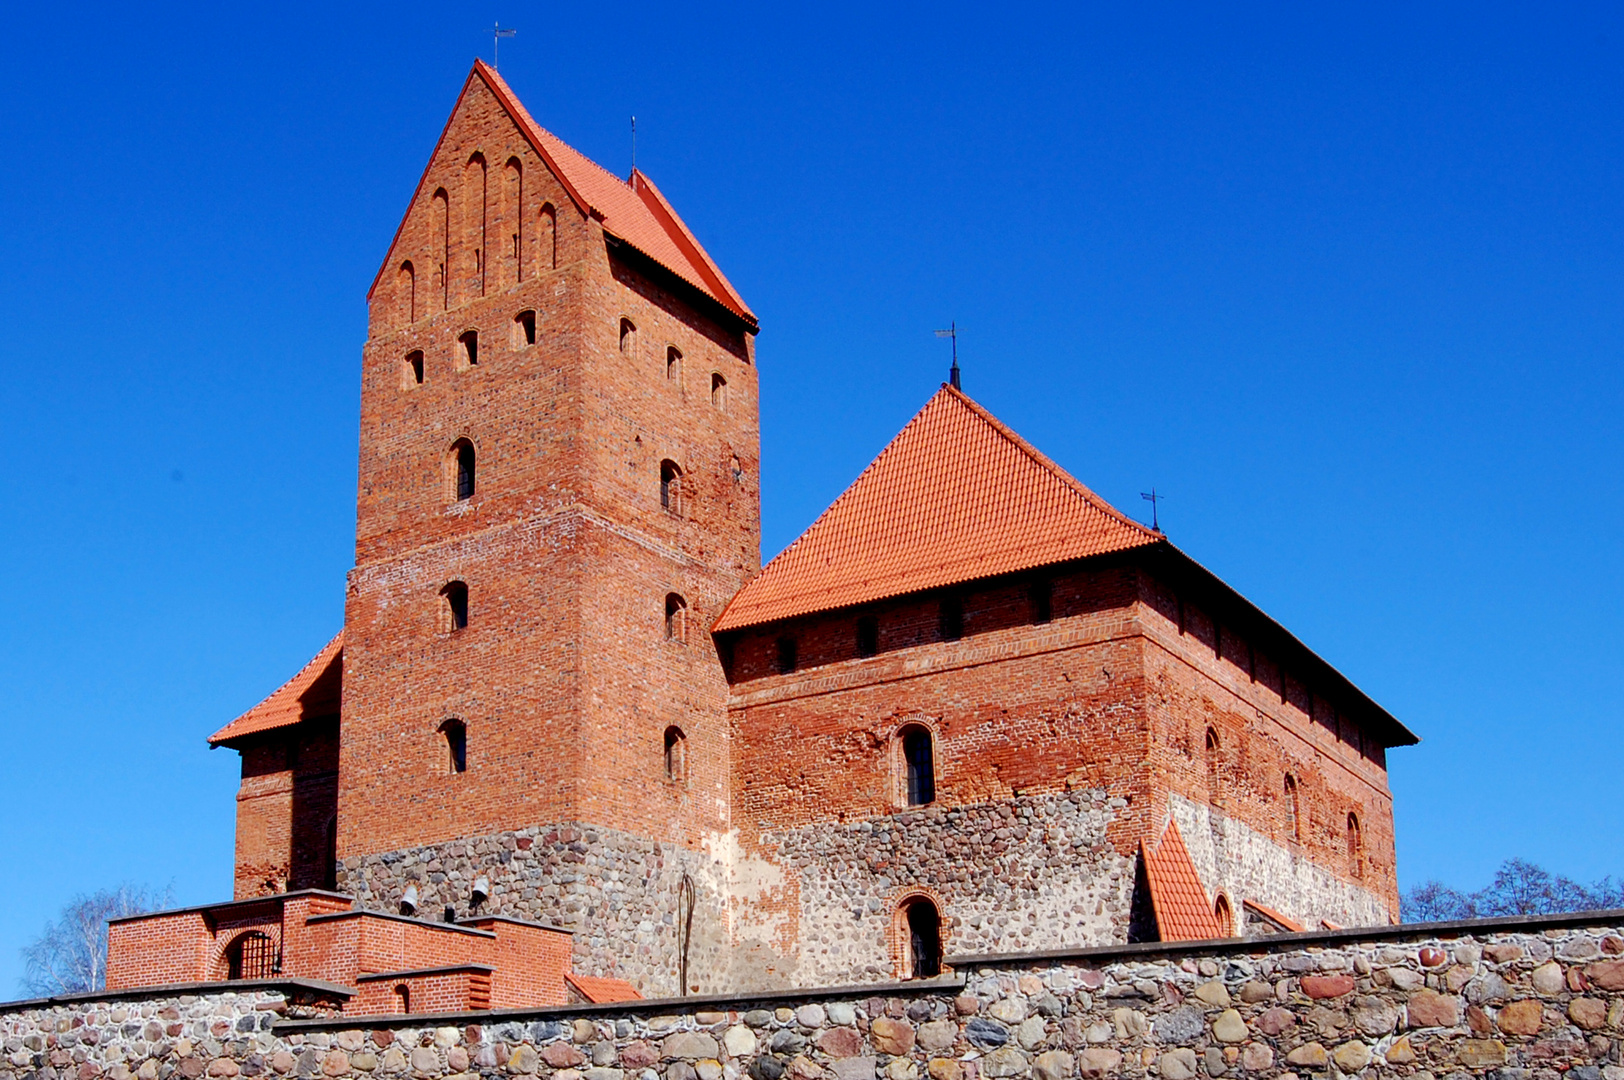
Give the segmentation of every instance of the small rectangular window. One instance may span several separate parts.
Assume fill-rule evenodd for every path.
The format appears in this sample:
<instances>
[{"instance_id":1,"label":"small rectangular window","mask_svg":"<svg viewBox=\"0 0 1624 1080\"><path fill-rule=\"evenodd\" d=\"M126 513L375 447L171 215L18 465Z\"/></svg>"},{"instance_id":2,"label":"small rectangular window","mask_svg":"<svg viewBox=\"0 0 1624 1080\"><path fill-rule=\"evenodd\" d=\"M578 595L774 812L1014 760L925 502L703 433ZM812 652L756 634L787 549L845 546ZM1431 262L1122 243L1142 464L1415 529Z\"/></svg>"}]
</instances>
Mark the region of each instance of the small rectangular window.
<instances>
[{"instance_id":1,"label":"small rectangular window","mask_svg":"<svg viewBox=\"0 0 1624 1080\"><path fill-rule=\"evenodd\" d=\"M1052 583L1048 578L1040 578L1032 583L1031 592L1032 621L1036 624L1045 624L1052 621L1052 596L1053 592Z\"/></svg>"},{"instance_id":2,"label":"small rectangular window","mask_svg":"<svg viewBox=\"0 0 1624 1080\"><path fill-rule=\"evenodd\" d=\"M515 318L514 323L513 343L515 348L530 346L536 343L536 313L532 310L521 311Z\"/></svg>"},{"instance_id":3,"label":"small rectangular window","mask_svg":"<svg viewBox=\"0 0 1624 1080\"><path fill-rule=\"evenodd\" d=\"M939 612L939 634L942 641L958 641L963 635L963 607L961 599L955 596L941 598Z\"/></svg>"},{"instance_id":4,"label":"small rectangular window","mask_svg":"<svg viewBox=\"0 0 1624 1080\"><path fill-rule=\"evenodd\" d=\"M779 673L790 673L796 670L798 659L797 641L795 637L786 635L779 638L776 643L776 668Z\"/></svg>"},{"instance_id":5,"label":"small rectangular window","mask_svg":"<svg viewBox=\"0 0 1624 1080\"><path fill-rule=\"evenodd\" d=\"M478 364L478 333L474 330L468 330L461 335L458 340L462 347L464 360L468 366L474 366Z\"/></svg>"},{"instance_id":6,"label":"small rectangular window","mask_svg":"<svg viewBox=\"0 0 1624 1080\"><path fill-rule=\"evenodd\" d=\"M878 652L878 627L877 618L870 616L865 616L858 619L856 625L856 642L857 654L861 657L872 657Z\"/></svg>"}]
</instances>

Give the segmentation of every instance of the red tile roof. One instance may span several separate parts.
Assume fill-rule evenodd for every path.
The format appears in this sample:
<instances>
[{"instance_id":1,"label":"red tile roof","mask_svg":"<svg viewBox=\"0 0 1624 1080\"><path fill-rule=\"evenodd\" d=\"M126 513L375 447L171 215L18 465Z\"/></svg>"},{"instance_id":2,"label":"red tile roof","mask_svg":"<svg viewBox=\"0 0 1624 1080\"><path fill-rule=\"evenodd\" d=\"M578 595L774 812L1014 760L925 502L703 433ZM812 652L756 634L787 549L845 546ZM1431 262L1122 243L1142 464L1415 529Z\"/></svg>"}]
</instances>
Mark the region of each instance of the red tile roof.
<instances>
[{"instance_id":1,"label":"red tile roof","mask_svg":"<svg viewBox=\"0 0 1624 1080\"><path fill-rule=\"evenodd\" d=\"M734 312L754 327L755 315L650 180L635 169L628 181L620 179L536 123L502 78L482 61L477 59L462 92L464 96L476 77L484 82L505 108L584 213L599 219L605 232L630 245ZM373 289L393 260L391 256L380 270Z\"/></svg>"},{"instance_id":2,"label":"red tile roof","mask_svg":"<svg viewBox=\"0 0 1624 1080\"><path fill-rule=\"evenodd\" d=\"M564 975L565 979L590 1003L606 1003L639 1000L643 997L634 986L624 980L613 978L582 975L571 972Z\"/></svg>"},{"instance_id":3,"label":"red tile roof","mask_svg":"<svg viewBox=\"0 0 1624 1080\"><path fill-rule=\"evenodd\" d=\"M290 680L257 705L211 736L210 745L222 745L246 736L294 725L308 718L339 715L342 680L342 655L343 635L341 631Z\"/></svg>"},{"instance_id":4,"label":"red tile roof","mask_svg":"<svg viewBox=\"0 0 1624 1080\"><path fill-rule=\"evenodd\" d=\"M1159 542L1162 535L1131 521L1036 450L956 388L944 385L841 496L796 540L733 598L714 628L723 631Z\"/></svg>"},{"instance_id":5,"label":"red tile roof","mask_svg":"<svg viewBox=\"0 0 1624 1080\"><path fill-rule=\"evenodd\" d=\"M1291 932L1304 932L1304 927L1298 922L1251 899L1243 900L1243 906L1256 912L1277 925L1282 929Z\"/></svg>"},{"instance_id":6,"label":"red tile roof","mask_svg":"<svg viewBox=\"0 0 1624 1080\"><path fill-rule=\"evenodd\" d=\"M1142 840L1141 851L1160 940L1165 941L1205 940L1224 936L1175 823L1170 821L1158 848L1153 853Z\"/></svg>"}]
</instances>

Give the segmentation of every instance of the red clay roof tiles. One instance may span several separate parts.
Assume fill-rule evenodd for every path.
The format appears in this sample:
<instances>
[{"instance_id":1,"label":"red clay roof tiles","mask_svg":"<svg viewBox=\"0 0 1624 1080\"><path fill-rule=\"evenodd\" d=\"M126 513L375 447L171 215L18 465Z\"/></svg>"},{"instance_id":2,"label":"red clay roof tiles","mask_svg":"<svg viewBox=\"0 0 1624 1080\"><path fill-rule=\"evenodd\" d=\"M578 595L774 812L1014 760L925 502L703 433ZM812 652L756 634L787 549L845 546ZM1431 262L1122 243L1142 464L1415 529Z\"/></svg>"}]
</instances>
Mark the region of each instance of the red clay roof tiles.
<instances>
[{"instance_id":1,"label":"red clay roof tiles","mask_svg":"<svg viewBox=\"0 0 1624 1080\"><path fill-rule=\"evenodd\" d=\"M841 496L796 540L733 598L714 628L724 631L1159 542L1162 536L1126 518L955 388L944 385Z\"/></svg>"},{"instance_id":2,"label":"red clay roof tiles","mask_svg":"<svg viewBox=\"0 0 1624 1080\"><path fill-rule=\"evenodd\" d=\"M627 981L614 978L591 976L569 972L563 977L590 1003L606 1003L639 1000L643 997L634 986Z\"/></svg>"},{"instance_id":3,"label":"red clay roof tiles","mask_svg":"<svg viewBox=\"0 0 1624 1080\"><path fill-rule=\"evenodd\" d=\"M1160 940L1165 941L1205 940L1224 936L1175 823L1170 821L1158 847L1154 852L1142 841L1141 851Z\"/></svg>"},{"instance_id":4,"label":"red clay roof tiles","mask_svg":"<svg viewBox=\"0 0 1624 1080\"><path fill-rule=\"evenodd\" d=\"M1251 899L1243 900L1243 906L1259 914L1269 921L1274 923L1284 930L1290 932L1304 932L1304 927L1298 922Z\"/></svg>"},{"instance_id":5,"label":"red clay roof tiles","mask_svg":"<svg viewBox=\"0 0 1624 1080\"><path fill-rule=\"evenodd\" d=\"M210 745L221 745L245 736L294 725L308 718L338 715L340 710L343 635L342 631L291 679L260 703L211 736Z\"/></svg>"},{"instance_id":6,"label":"red clay roof tiles","mask_svg":"<svg viewBox=\"0 0 1624 1080\"><path fill-rule=\"evenodd\" d=\"M622 180L537 124L500 76L481 61L476 61L475 71L489 85L575 196L586 201L582 209L601 218L603 229L644 253L736 313L754 322L752 312L657 189L644 175L634 169L630 181Z\"/></svg>"}]
</instances>

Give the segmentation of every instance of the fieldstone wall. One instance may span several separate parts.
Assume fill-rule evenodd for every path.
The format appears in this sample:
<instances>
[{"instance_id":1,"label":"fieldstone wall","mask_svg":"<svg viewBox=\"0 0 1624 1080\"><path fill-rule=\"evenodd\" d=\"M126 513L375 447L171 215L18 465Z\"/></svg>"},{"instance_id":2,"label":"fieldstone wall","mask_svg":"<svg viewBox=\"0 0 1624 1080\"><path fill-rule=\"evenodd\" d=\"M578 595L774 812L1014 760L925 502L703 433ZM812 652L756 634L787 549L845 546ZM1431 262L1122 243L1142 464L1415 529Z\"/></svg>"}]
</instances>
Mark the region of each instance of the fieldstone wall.
<instances>
[{"instance_id":1,"label":"fieldstone wall","mask_svg":"<svg viewBox=\"0 0 1624 1080\"><path fill-rule=\"evenodd\" d=\"M787 866L798 879L799 901L796 983L804 986L893 979L897 973L888 935L900 897L915 889L927 890L938 900L944 920L944 948L948 953L1010 952L1094 945L1126 940L1134 877L1133 860L1120 857L1106 838L1106 827L1125 804L1098 789L964 806L930 806L841 825L824 824L767 835L762 845L768 859Z\"/></svg>"},{"instance_id":2,"label":"fieldstone wall","mask_svg":"<svg viewBox=\"0 0 1624 1080\"><path fill-rule=\"evenodd\" d=\"M1341 879L1308 858L1281 845L1232 816L1172 792L1169 800L1172 819L1176 822L1201 880L1211 888L1229 894L1232 910L1239 913L1244 899L1253 899L1314 929L1323 918L1344 926L1376 926L1389 922L1388 906L1377 893Z\"/></svg>"},{"instance_id":3,"label":"fieldstone wall","mask_svg":"<svg viewBox=\"0 0 1624 1080\"><path fill-rule=\"evenodd\" d=\"M1446 929L1349 932L1183 949L1161 945L1094 950L1081 954L960 960L954 980L734 998L447 1016L303 1019L280 991L217 992L134 1001L86 1000L0 1005L0 1080L229 1080L237 1076L333 1080L376 1077L418 1080L823 1080L1139 1080L1303 1080L1309 1076L1377 1080L1624 1080L1624 911L1599 922L1494 920Z\"/></svg>"},{"instance_id":4,"label":"fieldstone wall","mask_svg":"<svg viewBox=\"0 0 1624 1080\"><path fill-rule=\"evenodd\" d=\"M408 883L418 886L418 916L436 920L449 904L460 918L476 913L505 915L549 923L572 931L576 971L631 980L648 996L677 996L678 889L685 871L694 883L696 898L688 956L690 992L717 992L727 988L728 942L722 868L708 855L610 829L566 823L342 860L338 869L338 890L355 897L358 908L396 912ZM490 898L476 909L469 903L475 879L489 878Z\"/></svg>"}]
</instances>

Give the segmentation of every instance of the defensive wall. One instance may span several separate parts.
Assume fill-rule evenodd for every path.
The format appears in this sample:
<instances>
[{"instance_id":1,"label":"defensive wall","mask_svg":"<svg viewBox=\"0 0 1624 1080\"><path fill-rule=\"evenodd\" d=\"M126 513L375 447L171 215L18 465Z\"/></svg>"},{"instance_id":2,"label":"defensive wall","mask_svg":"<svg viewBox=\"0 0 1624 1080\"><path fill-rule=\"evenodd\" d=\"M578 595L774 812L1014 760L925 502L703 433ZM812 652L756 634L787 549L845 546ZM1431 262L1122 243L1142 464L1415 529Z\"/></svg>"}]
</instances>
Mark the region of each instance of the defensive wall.
<instances>
[{"instance_id":1,"label":"defensive wall","mask_svg":"<svg viewBox=\"0 0 1624 1080\"><path fill-rule=\"evenodd\" d=\"M744 1080L1051 1080L1358 1077L1418 1080L1624 1080L1624 910L1574 915L1427 924L1201 942L1140 944L1039 953L949 957L954 973L938 980L715 997L518 1010L349 1017L331 1015L356 988L306 980L193 984L0 1004L0 1080L229 1080L236 1077L360 1080L370 1076L419 1080Z\"/></svg>"}]
</instances>

